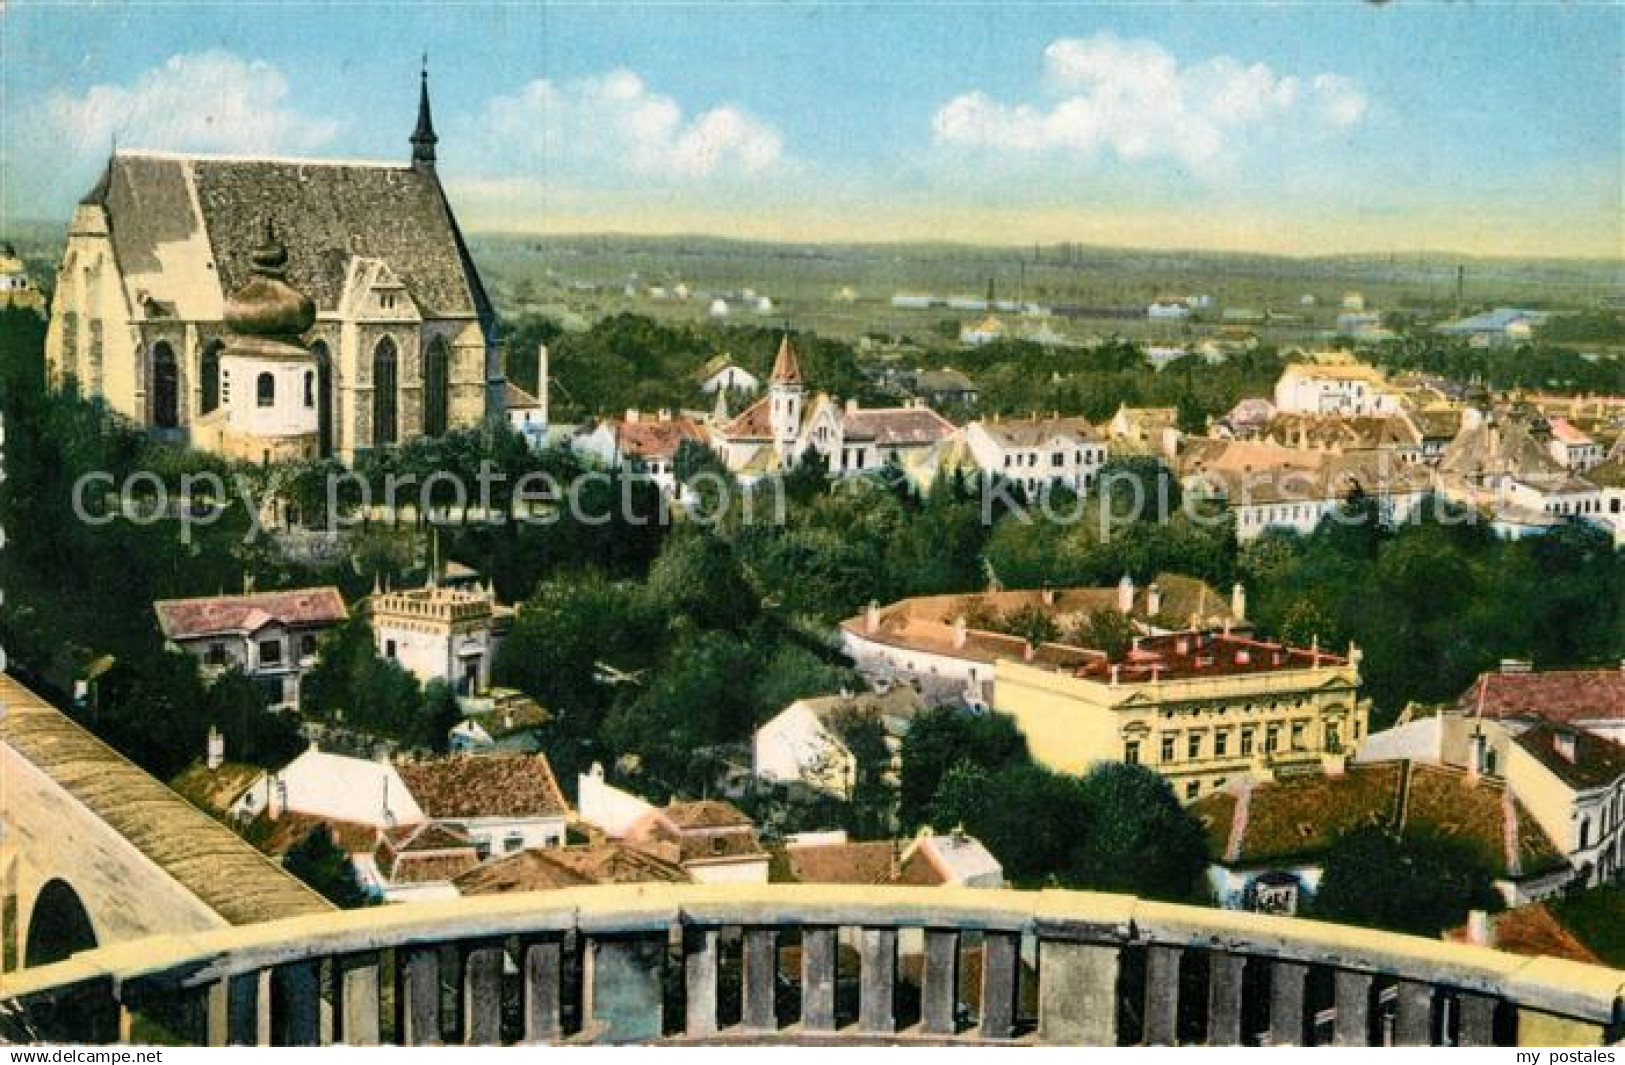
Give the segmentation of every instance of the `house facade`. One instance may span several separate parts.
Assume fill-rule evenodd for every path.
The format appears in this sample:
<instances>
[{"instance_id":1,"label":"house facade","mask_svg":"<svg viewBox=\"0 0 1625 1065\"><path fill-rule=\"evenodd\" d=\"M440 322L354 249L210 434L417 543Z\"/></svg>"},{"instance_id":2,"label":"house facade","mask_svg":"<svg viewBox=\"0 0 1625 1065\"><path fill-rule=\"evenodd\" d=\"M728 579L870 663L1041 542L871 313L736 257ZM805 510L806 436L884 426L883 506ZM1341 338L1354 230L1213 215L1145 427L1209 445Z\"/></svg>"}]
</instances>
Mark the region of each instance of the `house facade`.
<instances>
[{"instance_id":1,"label":"house facade","mask_svg":"<svg viewBox=\"0 0 1625 1065\"><path fill-rule=\"evenodd\" d=\"M1169 780L1177 795L1188 801L1240 781L1335 771L1366 733L1369 704L1358 698L1360 652L1354 648L1342 656L1199 629L1136 639L1131 649L1118 660L1099 654L1082 663L1004 658L995 663L994 708L1016 719L1035 760L1055 770L1080 774L1103 761L1147 765Z\"/></svg>"},{"instance_id":2,"label":"house facade","mask_svg":"<svg viewBox=\"0 0 1625 1065\"><path fill-rule=\"evenodd\" d=\"M313 667L321 638L350 616L342 597L336 587L325 586L295 590L159 601L154 604L160 629L168 643L200 659L205 676L214 677L234 667L260 684L271 707L298 705L300 679Z\"/></svg>"},{"instance_id":3,"label":"house facade","mask_svg":"<svg viewBox=\"0 0 1625 1065\"><path fill-rule=\"evenodd\" d=\"M425 684L439 679L461 695L475 695L489 688L491 667L514 618L514 609L497 602L492 586L450 587L433 582L422 588L376 593L365 601L379 655L398 662Z\"/></svg>"},{"instance_id":4,"label":"house facade","mask_svg":"<svg viewBox=\"0 0 1625 1065\"><path fill-rule=\"evenodd\" d=\"M1029 493L1038 491L1043 485L1057 483L1081 494L1092 489L1108 456L1108 444L1084 418L1039 417L1024 419L987 419L970 423L965 429L965 444L982 471L1022 485Z\"/></svg>"}]
</instances>

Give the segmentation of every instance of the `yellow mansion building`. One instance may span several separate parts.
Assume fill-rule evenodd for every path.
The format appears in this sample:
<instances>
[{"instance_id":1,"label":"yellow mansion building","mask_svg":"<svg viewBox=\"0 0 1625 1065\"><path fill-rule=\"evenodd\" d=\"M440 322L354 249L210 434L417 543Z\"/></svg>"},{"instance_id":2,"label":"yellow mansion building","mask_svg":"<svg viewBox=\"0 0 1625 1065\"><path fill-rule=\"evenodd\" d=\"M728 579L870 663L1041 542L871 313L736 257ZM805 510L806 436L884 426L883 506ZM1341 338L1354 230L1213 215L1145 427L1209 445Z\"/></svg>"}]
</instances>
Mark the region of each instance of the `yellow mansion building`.
<instances>
[{"instance_id":1,"label":"yellow mansion building","mask_svg":"<svg viewBox=\"0 0 1625 1065\"><path fill-rule=\"evenodd\" d=\"M1001 657L994 666L994 709L1013 717L1025 735L1034 759L1053 769L1081 774L1096 763L1122 761L1150 766L1170 781L1179 797L1189 801L1243 779L1266 780L1281 775L1338 771L1367 730L1368 704L1358 700L1360 652L1352 647L1347 657L1312 649L1298 649L1219 631L1193 630L1141 637L1119 661L1094 652L1081 662L1040 654Z\"/></svg>"}]
</instances>

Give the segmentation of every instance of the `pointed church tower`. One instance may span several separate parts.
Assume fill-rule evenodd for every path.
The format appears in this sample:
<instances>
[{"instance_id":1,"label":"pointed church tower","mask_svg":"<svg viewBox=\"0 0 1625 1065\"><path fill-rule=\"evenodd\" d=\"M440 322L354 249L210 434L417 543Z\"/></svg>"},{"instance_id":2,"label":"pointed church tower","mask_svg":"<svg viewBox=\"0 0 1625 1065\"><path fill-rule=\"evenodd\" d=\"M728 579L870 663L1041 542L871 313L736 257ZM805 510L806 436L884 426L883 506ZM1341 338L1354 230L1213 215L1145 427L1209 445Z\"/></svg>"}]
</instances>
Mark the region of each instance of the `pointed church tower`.
<instances>
[{"instance_id":1,"label":"pointed church tower","mask_svg":"<svg viewBox=\"0 0 1625 1065\"><path fill-rule=\"evenodd\" d=\"M436 158L435 148L438 140L433 128L427 81L427 61L425 56L421 73L419 107L416 127L410 139L412 147L412 164L413 168L432 172L435 168Z\"/></svg>"},{"instance_id":2,"label":"pointed church tower","mask_svg":"<svg viewBox=\"0 0 1625 1065\"><path fill-rule=\"evenodd\" d=\"M769 382L770 418L775 444L783 461L796 444L802 419L804 395L804 383L795 350L787 333L781 341Z\"/></svg>"}]
</instances>

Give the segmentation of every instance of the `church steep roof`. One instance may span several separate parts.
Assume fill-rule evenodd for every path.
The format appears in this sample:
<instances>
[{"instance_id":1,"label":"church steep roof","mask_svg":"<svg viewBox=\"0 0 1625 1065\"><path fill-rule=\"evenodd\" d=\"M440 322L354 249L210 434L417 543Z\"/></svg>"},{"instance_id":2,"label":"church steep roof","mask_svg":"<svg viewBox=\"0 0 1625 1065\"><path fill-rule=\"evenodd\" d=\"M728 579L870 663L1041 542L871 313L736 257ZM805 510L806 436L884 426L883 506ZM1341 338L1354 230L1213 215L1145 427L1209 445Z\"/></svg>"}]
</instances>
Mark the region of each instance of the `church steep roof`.
<instances>
[{"instance_id":1,"label":"church steep roof","mask_svg":"<svg viewBox=\"0 0 1625 1065\"><path fill-rule=\"evenodd\" d=\"M266 224L272 224L288 248L286 281L315 301L319 314L336 311L343 294L348 263L357 255L387 262L426 318L483 318L483 291L433 171L386 163L172 155L121 151L110 159L101 200L108 214L115 251L134 303L141 297L176 303L186 318L216 319L224 295L246 284L255 269L252 259ZM176 255L196 260L177 268Z\"/></svg>"}]
</instances>

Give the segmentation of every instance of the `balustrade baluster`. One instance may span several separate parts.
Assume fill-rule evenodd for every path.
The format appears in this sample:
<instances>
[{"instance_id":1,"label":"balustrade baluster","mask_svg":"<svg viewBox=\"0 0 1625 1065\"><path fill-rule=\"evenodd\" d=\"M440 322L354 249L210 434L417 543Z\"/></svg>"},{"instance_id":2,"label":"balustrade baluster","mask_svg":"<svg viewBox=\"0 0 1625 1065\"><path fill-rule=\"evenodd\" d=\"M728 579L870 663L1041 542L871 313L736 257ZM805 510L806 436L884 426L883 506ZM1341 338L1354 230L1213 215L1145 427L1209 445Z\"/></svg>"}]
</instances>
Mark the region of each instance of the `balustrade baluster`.
<instances>
[{"instance_id":1,"label":"balustrade baluster","mask_svg":"<svg viewBox=\"0 0 1625 1065\"><path fill-rule=\"evenodd\" d=\"M257 971L218 979L210 984L207 993L206 1045L215 1047L264 1045L269 1042L268 1031L262 1039L262 1018L268 1022L267 1011L262 1012L261 1000L262 974Z\"/></svg>"},{"instance_id":2,"label":"balustrade baluster","mask_svg":"<svg viewBox=\"0 0 1625 1065\"><path fill-rule=\"evenodd\" d=\"M896 1022L894 1001L895 993L897 949L897 929L888 928L863 928L861 935L860 968L860 1007L859 1026L861 1031L872 1034L889 1034L895 1031Z\"/></svg>"},{"instance_id":3,"label":"balustrade baluster","mask_svg":"<svg viewBox=\"0 0 1625 1065\"><path fill-rule=\"evenodd\" d=\"M742 968L742 1025L748 1031L772 1031L778 1028L775 997L778 961L777 954L777 929L772 927L747 927L743 931Z\"/></svg>"},{"instance_id":4,"label":"balustrade baluster","mask_svg":"<svg viewBox=\"0 0 1625 1065\"><path fill-rule=\"evenodd\" d=\"M397 987L396 1000L398 1016L397 1037L401 1045L414 1046L438 1045L442 1042L441 1021L440 958L436 946L405 948L397 952Z\"/></svg>"},{"instance_id":5,"label":"balustrade baluster","mask_svg":"<svg viewBox=\"0 0 1625 1065\"><path fill-rule=\"evenodd\" d=\"M957 1029L956 1009L959 997L959 933L951 929L928 929L925 933L924 969L921 992L922 996L921 1031L929 1035L954 1035Z\"/></svg>"},{"instance_id":6,"label":"balustrade baluster","mask_svg":"<svg viewBox=\"0 0 1625 1065\"><path fill-rule=\"evenodd\" d=\"M686 1009L685 1029L687 1036L703 1038L714 1035L718 1030L718 932L716 928L684 927L684 966Z\"/></svg>"},{"instance_id":7,"label":"balustrade baluster","mask_svg":"<svg viewBox=\"0 0 1625 1065\"><path fill-rule=\"evenodd\" d=\"M523 938L520 945L521 952L523 1039L529 1043L557 1042L562 1036L563 942L559 933Z\"/></svg>"},{"instance_id":8,"label":"balustrade baluster","mask_svg":"<svg viewBox=\"0 0 1625 1065\"><path fill-rule=\"evenodd\" d=\"M1370 1042L1370 1007L1373 978L1371 974L1339 969L1335 974L1335 1016L1333 1042L1338 1046L1367 1046Z\"/></svg>"},{"instance_id":9,"label":"balustrade baluster","mask_svg":"<svg viewBox=\"0 0 1625 1065\"><path fill-rule=\"evenodd\" d=\"M1494 1046L1494 1018L1497 1000L1492 997L1470 992L1460 992L1457 997L1459 1010L1458 1045L1466 1047Z\"/></svg>"},{"instance_id":10,"label":"balustrade baluster","mask_svg":"<svg viewBox=\"0 0 1625 1065\"><path fill-rule=\"evenodd\" d=\"M1239 1046L1242 1039L1241 1027L1246 959L1244 955L1221 951L1212 951L1209 955L1209 979L1207 1044L1211 1046Z\"/></svg>"},{"instance_id":11,"label":"balustrade baluster","mask_svg":"<svg viewBox=\"0 0 1625 1065\"><path fill-rule=\"evenodd\" d=\"M1401 1046L1426 1046L1434 1044L1434 990L1431 984L1402 979L1397 982L1397 1013L1394 1032L1394 1043Z\"/></svg>"},{"instance_id":12,"label":"balustrade baluster","mask_svg":"<svg viewBox=\"0 0 1625 1065\"><path fill-rule=\"evenodd\" d=\"M1182 950L1176 946L1152 945L1147 950L1145 981L1145 1022L1144 1042L1149 1045L1176 1045L1178 1041L1178 1017L1180 966Z\"/></svg>"},{"instance_id":13,"label":"balustrade baluster","mask_svg":"<svg viewBox=\"0 0 1625 1065\"><path fill-rule=\"evenodd\" d=\"M1271 999L1270 1020L1271 1044L1279 1046L1295 1046L1303 1043L1305 1026L1305 988L1309 967L1301 962L1277 960L1271 966Z\"/></svg>"},{"instance_id":14,"label":"balustrade baluster","mask_svg":"<svg viewBox=\"0 0 1625 1065\"><path fill-rule=\"evenodd\" d=\"M838 929L829 927L803 927L802 932L802 1028L809 1032L822 1033L833 1032L836 1027L835 996L837 973L837 951Z\"/></svg>"},{"instance_id":15,"label":"balustrade baluster","mask_svg":"<svg viewBox=\"0 0 1625 1065\"><path fill-rule=\"evenodd\" d=\"M485 940L463 945L462 986L462 1014L463 1042L468 1045L490 1046L501 1044L502 973L505 957L505 944L500 940Z\"/></svg>"},{"instance_id":16,"label":"balustrade baluster","mask_svg":"<svg viewBox=\"0 0 1625 1065\"><path fill-rule=\"evenodd\" d=\"M336 993L339 1000L339 1037L345 1044L369 1046L378 1045L380 1037L380 1008L379 957L375 952L346 955L337 960L335 971Z\"/></svg>"},{"instance_id":17,"label":"balustrade baluster","mask_svg":"<svg viewBox=\"0 0 1625 1065\"><path fill-rule=\"evenodd\" d=\"M1019 958L1021 937L1019 933L989 931L983 937L981 1003L979 1032L984 1039L1008 1039L1014 1035L1020 972Z\"/></svg>"}]
</instances>

